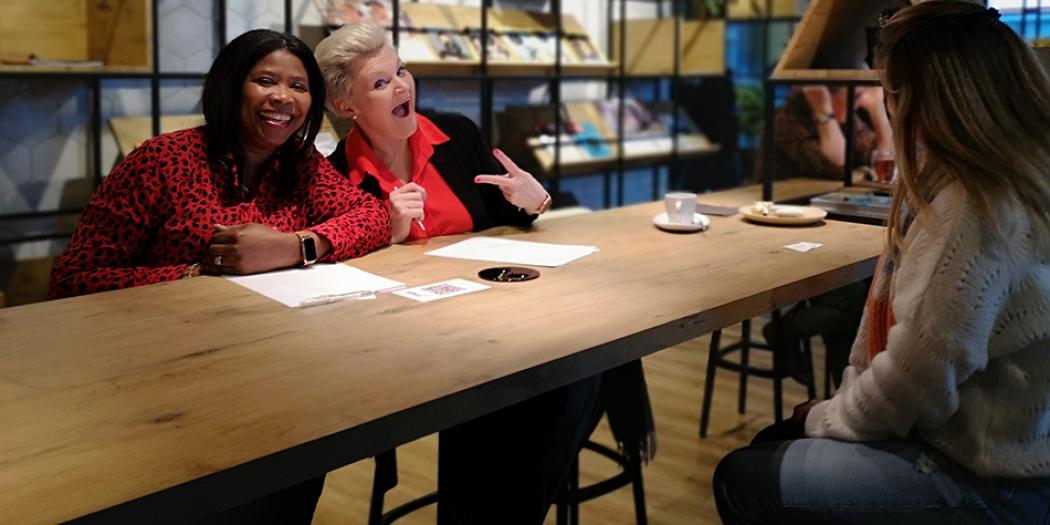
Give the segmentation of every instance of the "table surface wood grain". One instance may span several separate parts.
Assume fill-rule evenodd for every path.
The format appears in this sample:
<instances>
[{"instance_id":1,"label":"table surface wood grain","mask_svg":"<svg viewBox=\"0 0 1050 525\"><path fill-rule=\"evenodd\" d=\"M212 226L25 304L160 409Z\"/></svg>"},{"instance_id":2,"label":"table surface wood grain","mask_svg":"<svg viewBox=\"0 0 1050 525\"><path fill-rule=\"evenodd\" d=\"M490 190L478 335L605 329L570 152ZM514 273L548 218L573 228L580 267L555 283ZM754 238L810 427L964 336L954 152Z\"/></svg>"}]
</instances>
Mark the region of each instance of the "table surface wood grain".
<instances>
[{"instance_id":1,"label":"table surface wood grain","mask_svg":"<svg viewBox=\"0 0 1050 525\"><path fill-rule=\"evenodd\" d=\"M660 231L651 222L663 204L649 203L539 222L530 230L497 228L483 233L533 241L597 245L599 252L558 268L540 268L541 278L523 283L493 283L489 290L422 304L388 293L370 301L351 301L304 309L289 308L221 278L205 277L0 310L0 512L5 522L48 523L83 517L85 522L133 519L180 520L225 508L697 336L869 276L884 242L881 227L830 221L802 228L753 225L739 217L714 217L706 233L677 234ZM388 247L348 264L415 286L457 277L477 280L477 271L496 264L429 256L423 253L468 237L452 236L421 244ZM782 246L801 241L824 243L820 249L800 254ZM734 205L732 199L700 198L703 203Z\"/></svg>"}]
</instances>

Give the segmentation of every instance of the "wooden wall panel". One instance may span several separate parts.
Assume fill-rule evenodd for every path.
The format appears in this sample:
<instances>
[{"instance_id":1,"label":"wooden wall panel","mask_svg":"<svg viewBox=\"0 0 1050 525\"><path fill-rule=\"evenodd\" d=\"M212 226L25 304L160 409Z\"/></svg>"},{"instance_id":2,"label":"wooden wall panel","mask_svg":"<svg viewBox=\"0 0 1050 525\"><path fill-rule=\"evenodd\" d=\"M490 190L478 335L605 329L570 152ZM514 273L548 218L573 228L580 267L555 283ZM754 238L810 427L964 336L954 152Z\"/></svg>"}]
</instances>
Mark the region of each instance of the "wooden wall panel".
<instances>
[{"instance_id":1,"label":"wooden wall panel","mask_svg":"<svg viewBox=\"0 0 1050 525\"><path fill-rule=\"evenodd\" d=\"M88 53L89 59L102 61L109 65L151 66L151 38L149 18L150 14L147 0L109 0L87 2L88 33L87 37Z\"/></svg>"},{"instance_id":2,"label":"wooden wall panel","mask_svg":"<svg viewBox=\"0 0 1050 525\"><path fill-rule=\"evenodd\" d=\"M625 69L629 75L668 75L673 74L674 18L630 20L626 21L626 54ZM724 46L725 22L720 20L683 21L680 31L680 70L681 74L700 73L722 74L725 68ZM618 60L619 44L619 23L613 23L613 47L614 61Z\"/></svg>"},{"instance_id":3,"label":"wooden wall panel","mask_svg":"<svg viewBox=\"0 0 1050 525\"><path fill-rule=\"evenodd\" d=\"M88 56L87 42L88 28L86 13L86 2L82 0L52 0L44 1L22 0L0 0L0 57L24 59L30 54L35 54L39 58L51 60L86 60Z\"/></svg>"}]
</instances>

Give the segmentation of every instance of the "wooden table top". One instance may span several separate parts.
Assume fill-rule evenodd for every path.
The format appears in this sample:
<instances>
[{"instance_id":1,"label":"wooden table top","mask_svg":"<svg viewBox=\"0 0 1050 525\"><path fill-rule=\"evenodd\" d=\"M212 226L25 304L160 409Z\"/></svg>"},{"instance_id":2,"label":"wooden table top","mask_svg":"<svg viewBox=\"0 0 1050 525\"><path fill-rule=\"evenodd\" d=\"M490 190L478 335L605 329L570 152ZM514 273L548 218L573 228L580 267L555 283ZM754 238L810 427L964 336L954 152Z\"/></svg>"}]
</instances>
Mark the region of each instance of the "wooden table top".
<instances>
[{"instance_id":1,"label":"wooden table top","mask_svg":"<svg viewBox=\"0 0 1050 525\"><path fill-rule=\"evenodd\" d=\"M206 277L0 310L0 488L0 511L10 523L51 523L88 515L87 521L185 519L233 505L689 339L871 275L883 241L882 228L834 221L796 228L752 225L738 217L714 217L707 233L675 234L657 230L651 222L663 204L651 203L543 221L528 231L500 227L484 233L536 241L597 245L601 251L559 268L540 268L541 278L523 283L496 283L488 290L426 304L385 293L375 300L346 302L305 309L291 309L223 279ZM422 255L467 236L449 236L425 244L388 247L350 264L413 286L459 277L477 280L477 271L496 264ZM803 240L825 244L806 254L782 246Z\"/></svg>"}]
</instances>

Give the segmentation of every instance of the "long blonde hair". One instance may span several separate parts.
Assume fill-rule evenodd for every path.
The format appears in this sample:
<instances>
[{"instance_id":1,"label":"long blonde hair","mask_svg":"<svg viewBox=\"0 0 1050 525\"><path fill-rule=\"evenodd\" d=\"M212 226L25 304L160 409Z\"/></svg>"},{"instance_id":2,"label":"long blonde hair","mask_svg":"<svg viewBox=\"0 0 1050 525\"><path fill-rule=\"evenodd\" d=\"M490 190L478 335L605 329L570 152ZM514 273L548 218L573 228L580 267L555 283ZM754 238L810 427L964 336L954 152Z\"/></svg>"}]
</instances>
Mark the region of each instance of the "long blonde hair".
<instances>
[{"instance_id":1,"label":"long blonde hair","mask_svg":"<svg viewBox=\"0 0 1050 525\"><path fill-rule=\"evenodd\" d=\"M985 219L998 226L996 205L1017 201L1046 226L1050 223L1050 86L1047 75L1024 42L1000 20L998 11L959 1L931 0L899 11L881 31L875 66L883 68L882 79L891 109L900 178L887 226L888 249L894 258L900 251L908 221L931 203L938 190L957 180Z\"/></svg>"}]
</instances>

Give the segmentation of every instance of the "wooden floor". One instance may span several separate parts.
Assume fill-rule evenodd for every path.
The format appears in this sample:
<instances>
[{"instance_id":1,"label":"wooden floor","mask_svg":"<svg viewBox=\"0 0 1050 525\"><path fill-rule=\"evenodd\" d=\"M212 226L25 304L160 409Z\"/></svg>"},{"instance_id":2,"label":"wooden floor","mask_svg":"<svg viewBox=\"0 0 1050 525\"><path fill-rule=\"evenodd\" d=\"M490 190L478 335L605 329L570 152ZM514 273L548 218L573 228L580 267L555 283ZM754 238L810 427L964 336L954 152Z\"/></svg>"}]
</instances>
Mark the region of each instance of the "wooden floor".
<instances>
[{"instance_id":1,"label":"wooden floor","mask_svg":"<svg viewBox=\"0 0 1050 525\"><path fill-rule=\"evenodd\" d=\"M658 455L644 470L646 500L649 524L720 524L711 491L711 477L718 462L725 454L746 444L757 431L773 421L772 382L758 378L749 379L747 414L738 415L736 405L738 376L731 371L719 370L715 386L711 423L707 440L698 438L699 415L709 338L706 336L651 355L644 361L657 427ZM324 525L366 523L374 462L365 460L330 473L313 524ZM400 485L387 495L387 508L434 490L436 485L436 439L436 435L399 447L398 454ZM633 500L629 486L616 492L584 504L579 518L583 524L607 525L634 524ZM615 468L599 457L585 453L581 458L581 481L587 483L615 473ZM805 400L805 387L786 379L784 409L789 416L792 407ZM435 511L432 507L421 510L398 521L399 525L435 523ZM822 378L823 347L818 337L813 339L815 375ZM604 421L592 437L596 442L612 445L612 438ZM768 352L755 351L751 360L755 365L768 366ZM731 330L725 330L723 341L736 339ZM553 508L545 523L555 524Z\"/></svg>"}]
</instances>

